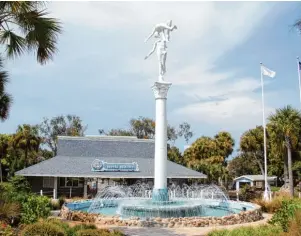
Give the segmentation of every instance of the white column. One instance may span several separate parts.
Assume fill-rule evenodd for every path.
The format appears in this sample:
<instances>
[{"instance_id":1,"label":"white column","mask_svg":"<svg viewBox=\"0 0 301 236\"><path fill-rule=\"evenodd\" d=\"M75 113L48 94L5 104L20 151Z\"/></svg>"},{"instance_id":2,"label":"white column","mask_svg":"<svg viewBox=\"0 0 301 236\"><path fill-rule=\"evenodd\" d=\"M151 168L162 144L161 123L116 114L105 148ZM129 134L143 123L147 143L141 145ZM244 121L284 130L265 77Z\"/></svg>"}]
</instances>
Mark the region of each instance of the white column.
<instances>
[{"instance_id":1,"label":"white column","mask_svg":"<svg viewBox=\"0 0 301 236\"><path fill-rule=\"evenodd\" d=\"M239 192L239 181L236 181L236 191Z\"/></svg>"},{"instance_id":2,"label":"white column","mask_svg":"<svg viewBox=\"0 0 301 236\"><path fill-rule=\"evenodd\" d=\"M86 198L87 198L87 178L84 178L84 192L83 197Z\"/></svg>"},{"instance_id":3,"label":"white column","mask_svg":"<svg viewBox=\"0 0 301 236\"><path fill-rule=\"evenodd\" d=\"M167 189L167 172L166 168L167 160L167 127L166 106L167 94L170 87L172 83L164 82L156 82L152 87L155 96L156 102L156 115L155 138L155 155L154 178L154 189Z\"/></svg>"},{"instance_id":4,"label":"white column","mask_svg":"<svg viewBox=\"0 0 301 236\"><path fill-rule=\"evenodd\" d=\"M53 198L56 199L57 199L58 185L58 177L54 177L54 187Z\"/></svg>"}]
</instances>

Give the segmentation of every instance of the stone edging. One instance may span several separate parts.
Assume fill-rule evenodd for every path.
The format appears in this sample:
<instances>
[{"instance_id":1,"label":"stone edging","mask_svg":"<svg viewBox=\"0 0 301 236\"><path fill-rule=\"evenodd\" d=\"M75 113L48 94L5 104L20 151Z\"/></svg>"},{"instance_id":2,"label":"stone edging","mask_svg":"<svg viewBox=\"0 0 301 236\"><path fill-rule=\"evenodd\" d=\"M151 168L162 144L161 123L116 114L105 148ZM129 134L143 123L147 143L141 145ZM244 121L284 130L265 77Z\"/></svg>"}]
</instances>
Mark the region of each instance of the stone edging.
<instances>
[{"instance_id":1,"label":"stone edging","mask_svg":"<svg viewBox=\"0 0 301 236\"><path fill-rule=\"evenodd\" d=\"M170 228L177 227L200 227L213 226L232 225L237 224L248 223L258 221L263 219L261 207L255 204L253 204L256 208L246 211L241 212L237 214L233 214L228 216L218 217L195 217L173 218L157 218L145 220L141 220L137 217L133 217L129 219L120 220L119 216L106 216L98 214L93 214L85 212L76 211L72 211L64 205L61 210L60 215L63 219L74 221L78 221L88 223L94 223L102 225L111 226L122 226L145 227L166 227Z\"/></svg>"}]
</instances>

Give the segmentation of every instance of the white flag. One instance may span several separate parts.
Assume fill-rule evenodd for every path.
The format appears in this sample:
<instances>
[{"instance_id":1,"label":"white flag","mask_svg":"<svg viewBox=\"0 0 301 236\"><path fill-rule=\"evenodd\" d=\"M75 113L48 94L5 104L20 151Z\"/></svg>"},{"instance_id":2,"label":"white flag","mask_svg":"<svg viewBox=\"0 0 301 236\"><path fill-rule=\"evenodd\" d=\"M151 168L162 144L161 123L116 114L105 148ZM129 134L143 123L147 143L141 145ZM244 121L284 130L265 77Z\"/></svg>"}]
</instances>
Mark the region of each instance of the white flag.
<instances>
[{"instance_id":1,"label":"white flag","mask_svg":"<svg viewBox=\"0 0 301 236\"><path fill-rule=\"evenodd\" d=\"M276 74L277 73L263 66L261 66L261 71L263 75L268 76L272 78L275 77Z\"/></svg>"}]
</instances>

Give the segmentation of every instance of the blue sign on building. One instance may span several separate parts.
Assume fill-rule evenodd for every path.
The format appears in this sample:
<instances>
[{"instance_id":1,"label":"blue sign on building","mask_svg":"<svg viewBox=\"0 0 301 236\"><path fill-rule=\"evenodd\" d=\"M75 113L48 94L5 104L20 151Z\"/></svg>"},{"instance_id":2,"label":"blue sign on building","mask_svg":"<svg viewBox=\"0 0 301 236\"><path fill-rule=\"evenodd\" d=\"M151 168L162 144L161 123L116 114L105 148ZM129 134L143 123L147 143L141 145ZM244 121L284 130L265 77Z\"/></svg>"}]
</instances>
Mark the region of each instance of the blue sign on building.
<instances>
[{"instance_id":1,"label":"blue sign on building","mask_svg":"<svg viewBox=\"0 0 301 236\"><path fill-rule=\"evenodd\" d=\"M105 172L135 172L139 171L139 168L137 163L136 162L130 163L109 163L102 161L98 159L96 159L92 162L91 166L91 170L94 171Z\"/></svg>"}]
</instances>

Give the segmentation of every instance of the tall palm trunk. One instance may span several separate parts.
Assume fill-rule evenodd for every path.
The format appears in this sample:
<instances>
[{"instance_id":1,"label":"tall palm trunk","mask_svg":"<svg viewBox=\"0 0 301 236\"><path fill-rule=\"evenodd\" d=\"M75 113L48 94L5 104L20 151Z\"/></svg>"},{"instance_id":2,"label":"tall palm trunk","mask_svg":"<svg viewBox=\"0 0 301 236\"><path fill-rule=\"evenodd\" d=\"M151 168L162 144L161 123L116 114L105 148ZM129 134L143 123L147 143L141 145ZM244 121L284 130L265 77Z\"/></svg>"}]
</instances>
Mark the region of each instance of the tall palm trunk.
<instances>
[{"instance_id":1,"label":"tall palm trunk","mask_svg":"<svg viewBox=\"0 0 301 236\"><path fill-rule=\"evenodd\" d=\"M287 187L288 187L287 185L289 180L288 173L288 156L286 155L284 155L284 186Z\"/></svg>"},{"instance_id":2,"label":"tall palm trunk","mask_svg":"<svg viewBox=\"0 0 301 236\"><path fill-rule=\"evenodd\" d=\"M27 161L28 155L28 149L26 145L25 150L25 157L24 164L24 168L26 168Z\"/></svg>"},{"instance_id":3,"label":"tall palm trunk","mask_svg":"<svg viewBox=\"0 0 301 236\"><path fill-rule=\"evenodd\" d=\"M3 182L2 177L2 170L1 157L0 160L0 182L2 183Z\"/></svg>"},{"instance_id":4,"label":"tall palm trunk","mask_svg":"<svg viewBox=\"0 0 301 236\"><path fill-rule=\"evenodd\" d=\"M294 186L293 179L292 162L292 151L290 146L288 146L287 148L288 154L287 152L288 160L288 167L289 183L289 191L292 198L294 195Z\"/></svg>"}]
</instances>

